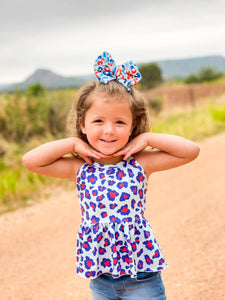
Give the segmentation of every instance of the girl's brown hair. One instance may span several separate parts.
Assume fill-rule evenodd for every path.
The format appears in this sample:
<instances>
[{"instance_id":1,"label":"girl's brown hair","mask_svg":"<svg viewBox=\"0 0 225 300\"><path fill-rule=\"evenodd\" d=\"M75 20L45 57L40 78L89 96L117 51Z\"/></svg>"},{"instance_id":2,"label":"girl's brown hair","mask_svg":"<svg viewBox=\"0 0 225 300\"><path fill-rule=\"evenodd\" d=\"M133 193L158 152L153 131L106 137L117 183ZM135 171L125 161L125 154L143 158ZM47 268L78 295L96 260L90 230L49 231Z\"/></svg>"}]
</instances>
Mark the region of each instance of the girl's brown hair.
<instances>
[{"instance_id":1,"label":"girl's brown hair","mask_svg":"<svg viewBox=\"0 0 225 300\"><path fill-rule=\"evenodd\" d=\"M122 96L122 98L126 97L128 99L132 113L134 127L131 135L129 140L131 140L140 134L146 132L150 131L150 120L148 110L144 99L138 91L131 87L131 93L129 93L124 86L117 81L113 80L106 84L98 81L93 80L88 82L82 87L81 87L71 109L67 120L67 124L70 134L70 135L79 137L86 142L88 142L85 134L82 133L80 125L84 123L86 111L91 107L92 102L89 97L94 91L101 93L105 95L114 96Z\"/></svg>"}]
</instances>

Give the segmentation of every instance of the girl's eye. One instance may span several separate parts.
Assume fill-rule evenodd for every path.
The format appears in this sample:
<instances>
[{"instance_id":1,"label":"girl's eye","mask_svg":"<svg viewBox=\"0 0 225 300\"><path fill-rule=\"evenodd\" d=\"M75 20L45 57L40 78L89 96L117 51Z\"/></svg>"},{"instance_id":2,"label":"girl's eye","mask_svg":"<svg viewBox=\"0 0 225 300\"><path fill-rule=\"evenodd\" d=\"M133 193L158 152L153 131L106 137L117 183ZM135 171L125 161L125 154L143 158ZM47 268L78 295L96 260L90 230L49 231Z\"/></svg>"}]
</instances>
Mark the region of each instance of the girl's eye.
<instances>
[{"instance_id":1,"label":"girl's eye","mask_svg":"<svg viewBox=\"0 0 225 300\"><path fill-rule=\"evenodd\" d=\"M121 120L117 121L117 124L124 125L126 123L123 121L119 121Z\"/></svg>"},{"instance_id":2,"label":"girl's eye","mask_svg":"<svg viewBox=\"0 0 225 300\"><path fill-rule=\"evenodd\" d=\"M103 121L100 119L96 119L95 121L94 119L94 123L101 123Z\"/></svg>"}]
</instances>

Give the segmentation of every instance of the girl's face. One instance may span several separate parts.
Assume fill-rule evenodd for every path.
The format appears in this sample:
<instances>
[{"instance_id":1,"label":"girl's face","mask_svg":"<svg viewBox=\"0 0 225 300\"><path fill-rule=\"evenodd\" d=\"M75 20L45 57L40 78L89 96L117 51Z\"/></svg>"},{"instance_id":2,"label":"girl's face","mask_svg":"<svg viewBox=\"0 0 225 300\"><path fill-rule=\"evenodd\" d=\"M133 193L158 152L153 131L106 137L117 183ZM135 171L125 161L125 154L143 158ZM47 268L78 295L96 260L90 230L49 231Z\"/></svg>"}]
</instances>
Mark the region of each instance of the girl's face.
<instances>
[{"instance_id":1,"label":"girl's face","mask_svg":"<svg viewBox=\"0 0 225 300\"><path fill-rule=\"evenodd\" d=\"M90 95L91 107L86 111L85 115L84 124L81 124L82 133L86 134L88 141L93 148L102 153L106 155L111 155L118 151L126 145L132 132L133 126L132 113L128 101L128 99L117 96L110 96L102 94L98 92L94 92Z\"/></svg>"}]
</instances>

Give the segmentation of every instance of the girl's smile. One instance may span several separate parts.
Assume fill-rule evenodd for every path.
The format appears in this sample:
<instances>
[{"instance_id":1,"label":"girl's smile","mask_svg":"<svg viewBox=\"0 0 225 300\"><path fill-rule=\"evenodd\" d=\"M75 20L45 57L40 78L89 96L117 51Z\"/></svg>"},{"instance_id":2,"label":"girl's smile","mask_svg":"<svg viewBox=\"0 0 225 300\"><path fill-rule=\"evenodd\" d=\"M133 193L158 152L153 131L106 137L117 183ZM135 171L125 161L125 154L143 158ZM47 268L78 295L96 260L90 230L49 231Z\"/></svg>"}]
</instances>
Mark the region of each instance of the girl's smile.
<instances>
[{"instance_id":1,"label":"girl's smile","mask_svg":"<svg viewBox=\"0 0 225 300\"><path fill-rule=\"evenodd\" d=\"M115 140L109 141L101 139L100 138L101 141L107 143L112 143L117 141Z\"/></svg>"},{"instance_id":2,"label":"girl's smile","mask_svg":"<svg viewBox=\"0 0 225 300\"><path fill-rule=\"evenodd\" d=\"M133 127L132 113L129 104L128 99L114 96L109 96L94 92L90 97L90 101L92 102L91 107L86 111L85 117L84 124L81 124L82 132L86 135L89 142L92 147L98 151L105 155L112 155L121 149L127 144L130 135L132 131Z\"/></svg>"}]
</instances>

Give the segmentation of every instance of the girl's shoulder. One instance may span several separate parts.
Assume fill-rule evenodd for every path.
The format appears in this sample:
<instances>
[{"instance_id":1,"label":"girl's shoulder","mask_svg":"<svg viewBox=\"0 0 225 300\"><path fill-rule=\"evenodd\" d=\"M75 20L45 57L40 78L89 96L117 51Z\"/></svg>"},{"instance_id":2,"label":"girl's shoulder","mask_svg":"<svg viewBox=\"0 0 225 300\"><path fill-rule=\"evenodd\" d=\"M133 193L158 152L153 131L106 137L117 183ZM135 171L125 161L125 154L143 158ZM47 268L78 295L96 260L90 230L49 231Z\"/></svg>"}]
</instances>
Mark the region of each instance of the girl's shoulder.
<instances>
[{"instance_id":1,"label":"girl's shoulder","mask_svg":"<svg viewBox=\"0 0 225 300\"><path fill-rule=\"evenodd\" d=\"M151 173L151 169L150 164L151 166L151 161L152 151L148 150L145 150L141 151L132 155L138 162L142 167L144 170L147 177L147 178L149 177Z\"/></svg>"},{"instance_id":2,"label":"girl's shoulder","mask_svg":"<svg viewBox=\"0 0 225 300\"><path fill-rule=\"evenodd\" d=\"M82 159L81 158L72 156L73 157L68 158L70 159L70 161L72 172L72 179L74 183L76 183L76 179L80 169L86 162Z\"/></svg>"}]
</instances>

